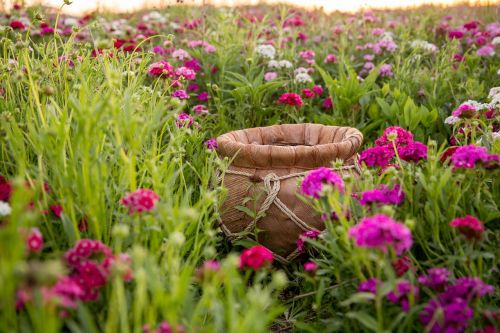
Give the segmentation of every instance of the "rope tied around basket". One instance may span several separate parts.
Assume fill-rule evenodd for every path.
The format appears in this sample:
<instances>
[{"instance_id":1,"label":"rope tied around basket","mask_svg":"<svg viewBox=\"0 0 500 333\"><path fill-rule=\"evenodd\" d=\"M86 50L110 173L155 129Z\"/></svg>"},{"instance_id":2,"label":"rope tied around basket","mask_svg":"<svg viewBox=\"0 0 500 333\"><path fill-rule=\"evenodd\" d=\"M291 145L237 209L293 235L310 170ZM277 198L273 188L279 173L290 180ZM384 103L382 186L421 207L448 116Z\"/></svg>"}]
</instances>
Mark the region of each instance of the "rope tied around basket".
<instances>
[{"instance_id":1,"label":"rope tied around basket","mask_svg":"<svg viewBox=\"0 0 500 333\"><path fill-rule=\"evenodd\" d=\"M254 173L250 173L228 169L224 173L248 178L251 183L258 183L262 182L265 191L267 195L260 207L254 220L241 232L233 233L219 220L221 228L231 242L232 241L241 239L245 237L254 230L258 222L266 213L273 203L280 210L303 231L307 231L314 230L319 231L302 220L279 199L278 195L281 188L281 181L290 178L306 176L310 170L302 172L287 174L289 175L279 176L272 172L266 175L263 179ZM277 260L283 263L287 263L299 255L298 249L285 258L273 252L273 254ZM359 166L356 162L355 164L331 169L338 171L342 170L359 169ZM222 173L218 173L217 180L219 185L222 183L223 177Z\"/></svg>"}]
</instances>

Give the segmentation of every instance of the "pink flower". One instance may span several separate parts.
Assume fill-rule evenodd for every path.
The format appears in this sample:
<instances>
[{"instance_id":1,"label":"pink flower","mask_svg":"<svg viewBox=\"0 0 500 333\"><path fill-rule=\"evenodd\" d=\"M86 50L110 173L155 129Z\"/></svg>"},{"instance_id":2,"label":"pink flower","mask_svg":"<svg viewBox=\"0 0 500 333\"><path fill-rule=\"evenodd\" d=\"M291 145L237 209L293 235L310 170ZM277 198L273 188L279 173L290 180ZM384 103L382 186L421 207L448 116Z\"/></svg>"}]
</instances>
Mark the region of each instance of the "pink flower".
<instances>
[{"instance_id":1,"label":"pink flower","mask_svg":"<svg viewBox=\"0 0 500 333\"><path fill-rule=\"evenodd\" d=\"M382 77L390 77L394 76L393 72L392 71L392 66L389 64L383 64L379 69L379 75Z\"/></svg>"},{"instance_id":2,"label":"pink flower","mask_svg":"<svg viewBox=\"0 0 500 333\"><path fill-rule=\"evenodd\" d=\"M407 131L400 127L396 126L392 126L385 129L382 136L375 141L376 146L384 146L388 145L392 147L392 142L393 140L396 146L405 146L413 142L413 134L409 131Z\"/></svg>"},{"instance_id":3,"label":"pink flower","mask_svg":"<svg viewBox=\"0 0 500 333\"><path fill-rule=\"evenodd\" d=\"M473 21L470 21L464 24L463 27L467 30L473 30L478 28L479 22L477 21L471 20Z\"/></svg>"},{"instance_id":4,"label":"pink flower","mask_svg":"<svg viewBox=\"0 0 500 333\"><path fill-rule=\"evenodd\" d=\"M299 56L304 59L309 60L313 60L315 56L315 52L311 50L305 50L307 51L303 51L299 52Z\"/></svg>"},{"instance_id":5,"label":"pink flower","mask_svg":"<svg viewBox=\"0 0 500 333\"><path fill-rule=\"evenodd\" d=\"M448 32L448 37L451 39L461 39L464 35L463 31L459 30L452 30Z\"/></svg>"},{"instance_id":6,"label":"pink flower","mask_svg":"<svg viewBox=\"0 0 500 333\"><path fill-rule=\"evenodd\" d=\"M457 218L450 222L450 226L456 229L461 233L469 240L475 239L480 240L485 230L484 226L481 221L470 215L461 218Z\"/></svg>"},{"instance_id":7,"label":"pink flower","mask_svg":"<svg viewBox=\"0 0 500 333\"><path fill-rule=\"evenodd\" d=\"M456 117L467 118L471 118L477 115L477 111L475 107L473 105L466 103L462 103L461 105L452 112L452 116Z\"/></svg>"},{"instance_id":8,"label":"pink flower","mask_svg":"<svg viewBox=\"0 0 500 333\"><path fill-rule=\"evenodd\" d=\"M267 267L271 265L273 261L273 256L272 252L263 246L257 245L243 251L240 256L240 269L246 268L250 268L254 270L257 270L261 268Z\"/></svg>"},{"instance_id":9,"label":"pink flower","mask_svg":"<svg viewBox=\"0 0 500 333\"><path fill-rule=\"evenodd\" d=\"M172 52L172 57L181 61L188 60L191 58L191 57L188 52L182 49L176 49L176 50Z\"/></svg>"},{"instance_id":10,"label":"pink flower","mask_svg":"<svg viewBox=\"0 0 500 333\"><path fill-rule=\"evenodd\" d=\"M402 281L397 283L395 290L390 292L387 296L388 301L394 304L400 304L404 312L409 312L410 303L410 299L414 299L418 298L419 292L419 288L413 285L408 281Z\"/></svg>"},{"instance_id":11,"label":"pink flower","mask_svg":"<svg viewBox=\"0 0 500 333\"><path fill-rule=\"evenodd\" d=\"M314 98L315 94L311 89L310 89L307 88L302 90L302 96L305 98Z\"/></svg>"},{"instance_id":12,"label":"pink flower","mask_svg":"<svg viewBox=\"0 0 500 333\"><path fill-rule=\"evenodd\" d=\"M219 261L215 260L208 260L204 262L202 266L197 269L196 273L196 277L200 280L202 281L220 270L221 266Z\"/></svg>"},{"instance_id":13,"label":"pink flower","mask_svg":"<svg viewBox=\"0 0 500 333\"><path fill-rule=\"evenodd\" d=\"M303 103L302 99L301 99L300 95L293 93L285 93L281 95L278 100L279 103L292 106L296 106L300 107Z\"/></svg>"},{"instance_id":14,"label":"pink flower","mask_svg":"<svg viewBox=\"0 0 500 333\"><path fill-rule=\"evenodd\" d=\"M371 34L374 36L382 36L380 35L384 34L385 30L382 28L374 28L373 30L372 28Z\"/></svg>"},{"instance_id":15,"label":"pink flower","mask_svg":"<svg viewBox=\"0 0 500 333\"><path fill-rule=\"evenodd\" d=\"M319 96L323 94L324 90L322 86L321 85L317 85L313 87L312 90L315 94Z\"/></svg>"},{"instance_id":16,"label":"pink flower","mask_svg":"<svg viewBox=\"0 0 500 333\"><path fill-rule=\"evenodd\" d=\"M329 54L325 57L324 62L325 63L335 63L337 60L336 56L332 54Z\"/></svg>"},{"instance_id":17,"label":"pink flower","mask_svg":"<svg viewBox=\"0 0 500 333\"><path fill-rule=\"evenodd\" d=\"M495 49L493 45L488 44L488 45L483 46L477 50L477 55L483 57L490 57L494 55L495 55Z\"/></svg>"},{"instance_id":18,"label":"pink flower","mask_svg":"<svg viewBox=\"0 0 500 333\"><path fill-rule=\"evenodd\" d=\"M209 113L209 111L206 106L202 104L198 104L198 105L193 106L192 111L196 113L198 115L205 115Z\"/></svg>"},{"instance_id":19,"label":"pink flower","mask_svg":"<svg viewBox=\"0 0 500 333\"><path fill-rule=\"evenodd\" d=\"M422 275L417 278L419 283L428 287L432 289L440 292L444 291L445 288L449 281L449 277L451 273L445 268L435 267L427 270L427 275Z\"/></svg>"},{"instance_id":20,"label":"pink flower","mask_svg":"<svg viewBox=\"0 0 500 333\"><path fill-rule=\"evenodd\" d=\"M265 72L264 79L266 81L271 81L277 78L278 77L278 73L276 72L267 72L266 74Z\"/></svg>"},{"instance_id":21,"label":"pink flower","mask_svg":"<svg viewBox=\"0 0 500 333\"><path fill-rule=\"evenodd\" d=\"M317 230L313 230L315 229L304 232L300 235L297 241L297 249L299 252L303 252L306 238L313 239L317 239L320 234L321 233Z\"/></svg>"},{"instance_id":22,"label":"pink flower","mask_svg":"<svg viewBox=\"0 0 500 333\"><path fill-rule=\"evenodd\" d=\"M32 228L29 233L27 238L26 241L27 246L30 252L35 252L39 253L42 250L44 243L43 235L42 234L38 228Z\"/></svg>"},{"instance_id":23,"label":"pink flower","mask_svg":"<svg viewBox=\"0 0 500 333\"><path fill-rule=\"evenodd\" d=\"M177 78L183 77L187 80L194 80L196 77L196 73L194 70L187 67L182 66L182 67L177 68L176 72L175 70L175 76L176 74Z\"/></svg>"},{"instance_id":24,"label":"pink flower","mask_svg":"<svg viewBox=\"0 0 500 333\"><path fill-rule=\"evenodd\" d=\"M152 190L148 189L139 189L133 192L128 193L121 199L121 203L128 208L130 214L147 212L153 210L158 202L159 198Z\"/></svg>"},{"instance_id":25,"label":"pink flower","mask_svg":"<svg viewBox=\"0 0 500 333\"><path fill-rule=\"evenodd\" d=\"M161 60L150 65L148 69L148 74L151 76L164 77L168 77L173 75L173 68L168 62Z\"/></svg>"},{"instance_id":26,"label":"pink flower","mask_svg":"<svg viewBox=\"0 0 500 333\"><path fill-rule=\"evenodd\" d=\"M84 293L83 289L79 285L73 278L66 276L62 276L51 289L50 294L57 298L61 306L65 308L69 308L74 309L77 307L77 302L83 297Z\"/></svg>"},{"instance_id":27,"label":"pink flower","mask_svg":"<svg viewBox=\"0 0 500 333\"><path fill-rule=\"evenodd\" d=\"M349 237L355 240L355 244L359 247L373 249L378 249L383 252L387 252L388 248L393 248L398 256L412 246L412 237L411 232L404 224L400 223L385 215L379 214L374 216L363 218L360 223L350 228L349 233Z\"/></svg>"},{"instance_id":28,"label":"pink flower","mask_svg":"<svg viewBox=\"0 0 500 333\"><path fill-rule=\"evenodd\" d=\"M310 273L312 273L316 271L318 267L319 266L315 263L310 261L305 263L304 264L304 270Z\"/></svg>"},{"instance_id":29,"label":"pink flower","mask_svg":"<svg viewBox=\"0 0 500 333\"><path fill-rule=\"evenodd\" d=\"M394 156L395 155L394 151L391 147L385 146L377 146L370 148L366 149L361 153L359 158L359 162L365 164L369 167L375 167L377 166L383 168L388 165Z\"/></svg>"},{"instance_id":30,"label":"pink flower","mask_svg":"<svg viewBox=\"0 0 500 333\"><path fill-rule=\"evenodd\" d=\"M397 148L400 158L408 162L417 162L421 160L427 160L427 146L421 142L415 141L405 146L401 146Z\"/></svg>"},{"instance_id":31,"label":"pink flower","mask_svg":"<svg viewBox=\"0 0 500 333\"><path fill-rule=\"evenodd\" d=\"M182 114L179 114L176 120L176 126L179 128L188 127L188 128L192 126L193 122L193 118L192 118L188 115L184 113L180 113Z\"/></svg>"},{"instance_id":32,"label":"pink flower","mask_svg":"<svg viewBox=\"0 0 500 333\"><path fill-rule=\"evenodd\" d=\"M201 92L197 97L198 101L203 102L207 101L210 97L208 92Z\"/></svg>"},{"instance_id":33,"label":"pink flower","mask_svg":"<svg viewBox=\"0 0 500 333\"><path fill-rule=\"evenodd\" d=\"M304 194L319 199L322 192L324 184L332 185L336 188L341 192L345 191L344 190L344 183L341 176L329 168L321 167L316 169L309 172L304 178L301 185L301 192Z\"/></svg>"},{"instance_id":34,"label":"pink flower","mask_svg":"<svg viewBox=\"0 0 500 333\"><path fill-rule=\"evenodd\" d=\"M50 205L50 207L49 207L52 212L57 218L61 218L63 210L62 206L57 204L55 205Z\"/></svg>"},{"instance_id":35,"label":"pink flower","mask_svg":"<svg viewBox=\"0 0 500 333\"><path fill-rule=\"evenodd\" d=\"M0 176L0 201L9 202L11 195L13 188L12 190L12 185L10 181L8 181L2 176Z\"/></svg>"}]
</instances>

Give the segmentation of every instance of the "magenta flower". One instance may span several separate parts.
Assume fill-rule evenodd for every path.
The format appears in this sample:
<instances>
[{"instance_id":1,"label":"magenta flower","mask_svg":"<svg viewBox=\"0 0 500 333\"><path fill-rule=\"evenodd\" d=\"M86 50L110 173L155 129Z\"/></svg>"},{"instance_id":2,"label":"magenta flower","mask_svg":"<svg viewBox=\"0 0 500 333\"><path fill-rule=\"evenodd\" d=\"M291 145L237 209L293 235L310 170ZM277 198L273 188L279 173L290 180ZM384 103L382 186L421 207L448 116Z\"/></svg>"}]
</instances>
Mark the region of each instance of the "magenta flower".
<instances>
[{"instance_id":1,"label":"magenta flower","mask_svg":"<svg viewBox=\"0 0 500 333\"><path fill-rule=\"evenodd\" d=\"M128 208L129 214L140 213L150 211L154 209L159 199L155 192L149 189L139 189L134 192L128 193L121 199L121 204Z\"/></svg>"},{"instance_id":2,"label":"magenta flower","mask_svg":"<svg viewBox=\"0 0 500 333\"><path fill-rule=\"evenodd\" d=\"M300 95L293 93L285 93L281 95L278 100L278 103L292 106L296 106L298 107L302 106L303 102L300 96Z\"/></svg>"},{"instance_id":3,"label":"magenta flower","mask_svg":"<svg viewBox=\"0 0 500 333\"><path fill-rule=\"evenodd\" d=\"M464 332L467 328L474 315L474 313L466 301L460 298L457 298L448 303L441 304L441 302L435 299L430 300L429 302L420 314L420 320L423 325L427 327L425 331L430 333L453 332Z\"/></svg>"},{"instance_id":4,"label":"magenta flower","mask_svg":"<svg viewBox=\"0 0 500 333\"><path fill-rule=\"evenodd\" d=\"M345 191L344 190L344 183L341 176L329 168L321 167L316 169L309 172L304 178L301 185L301 192L306 195L310 196L317 199L320 198L321 193L323 190L323 185L325 184L332 185L336 188L341 192Z\"/></svg>"},{"instance_id":5,"label":"magenta flower","mask_svg":"<svg viewBox=\"0 0 500 333\"><path fill-rule=\"evenodd\" d=\"M177 90L173 92L171 96L175 98L181 99L188 99L189 97L185 90Z\"/></svg>"},{"instance_id":6,"label":"magenta flower","mask_svg":"<svg viewBox=\"0 0 500 333\"><path fill-rule=\"evenodd\" d=\"M198 105L193 106L192 111L196 113L198 115L205 115L209 113L209 111L206 106L202 104L198 104Z\"/></svg>"},{"instance_id":7,"label":"magenta flower","mask_svg":"<svg viewBox=\"0 0 500 333\"><path fill-rule=\"evenodd\" d=\"M392 140L397 147L404 146L408 145L413 142L413 134L409 131L407 131L400 127L396 126L392 126L385 129L382 136L378 138L374 143L378 146L383 146L390 145L392 148Z\"/></svg>"},{"instance_id":8,"label":"magenta flower","mask_svg":"<svg viewBox=\"0 0 500 333\"><path fill-rule=\"evenodd\" d=\"M257 270L261 268L267 267L271 265L273 261L273 256L272 252L263 246L257 245L243 251L240 256L240 269L246 268L250 268L254 270Z\"/></svg>"},{"instance_id":9,"label":"magenta flower","mask_svg":"<svg viewBox=\"0 0 500 333\"><path fill-rule=\"evenodd\" d=\"M321 85L317 85L313 87L312 90L316 95L321 96L323 94L324 90L322 86Z\"/></svg>"},{"instance_id":10,"label":"magenta flower","mask_svg":"<svg viewBox=\"0 0 500 333\"><path fill-rule=\"evenodd\" d=\"M191 127L193 123L193 118L192 118L188 115L184 113L182 113L178 115L178 116L175 123L178 128L187 127Z\"/></svg>"},{"instance_id":11,"label":"magenta flower","mask_svg":"<svg viewBox=\"0 0 500 333\"><path fill-rule=\"evenodd\" d=\"M377 289L379 284L379 281L375 278L370 278L370 279L360 282L359 286L358 287L358 292L366 292L370 293L375 294L377 293Z\"/></svg>"},{"instance_id":12,"label":"magenta flower","mask_svg":"<svg viewBox=\"0 0 500 333\"><path fill-rule=\"evenodd\" d=\"M44 243L43 235L42 234L38 228L32 228L29 233L27 238L26 241L27 246L30 252L34 252L38 253L42 250Z\"/></svg>"},{"instance_id":13,"label":"magenta flower","mask_svg":"<svg viewBox=\"0 0 500 333\"><path fill-rule=\"evenodd\" d=\"M401 146L397 148L400 158L408 162L417 162L421 160L427 160L427 146L420 142L416 141L411 143L406 146Z\"/></svg>"},{"instance_id":14,"label":"magenta flower","mask_svg":"<svg viewBox=\"0 0 500 333\"><path fill-rule=\"evenodd\" d=\"M329 54L325 57L324 62L325 63L335 63L337 60L336 56L332 54Z\"/></svg>"},{"instance_id":15,"label":"magenta flower","mask_svg":"<svg viewBox=\"0 0 500 333\"><path fill-rule=\"evenodd\" d=\"M388 165L394 156L395 154L393 148L386 146L376 146L374 147L365 149L360 155L359 162L365 164L369 167L380 167L382 168Z\"/></svg>"},{"instance_id":16,"label":"magenta flower","mask_svg":"<svg viewBox=\"0 0 500 333\"><path fill-rule=\"evenodd\" d=\"M464 36L464 32L460 30L452 30L448 32L448 37L451 39L460 39Z\"/></svg>"},{"instance_id":17,"label":"magenta flower","mask_svg":"<svg viewBox=\"0 0 500 333\"><path fill-rule=\"evenodd\" d=\"M217 140L212 138L204 142L204 144L207 148L209 150L214 150L218 148Z\"/></svg>"},{"instance_id":18,"label":"magenta flower","mask_svg":"<svg viewBox=\"0 0 500 333\"><path fill-rule=\"evenodd\" d=\"M306 238L313 239L317 239L320 234L320 232L316 230L310 230L301 234L297 240L297 249L299 252L303 252L304 251L305 241Z\"/></svg>"},{"instance_id":19,"label":"magenta flower","mask_svg":"<svg viewBox=\"0 0 500 333\"><path fill-rule=\"evenodd\" d=\"M330 109L333 107L333 99L330 97L329 97L325 99L322 104L323 108Z\"/></svg>"},{"instance_id":20,"label":"magenta flower","mask_svg":"<svg viewBox=\"0 0 500 333\"><path fill-rule=\"evenodd\" d=\"M391 205L389 204L397 205L401 204L405 198L405 194L398 183L391 189L386 185L384 184L373 190L366 191L362 193L360 201L361 205L380 204Z\"/></svg>"},{"instance_id":21,"label":"magenta flower","mask_svg":"<svg viewBox=\"0 0 500 333\"><path fill-rule=\"evenodd\" d=\"M398 255L411 248L413 242L411 232L404 224L400 223L385 215L379 214L374 216L363 218L360 223L350 228L349 233L349 237L353 239L358 247L373 249L378 249L383 252L387 252L388 248L393 248Z\"/></svg>"},{"instance_id":22,"label":"magenta flower","mask_svg":"<svg viewBox=\"0 0 500 333\"><path fill-rule=\"evenodd\" d=\"M311 89L307 88L302 90L302 96L305 98L314 98L315 96L315 94Z\"/></svg>"},{"instance_id":23,"label":"magenta flower","mask_svg":"<svg viewBox=\"0 0 500 333\"><path fill-rule=\"evenodd\" d=\"M414 286L408 281L402 281L397 283L395 290L390 292L387 296L388 301L394 304L398 304L402 307L403 311L408 312L410 307L410 298L414 299L418 299L419 291L418 287Z\"/></svg>"},{"instance_id":24,"label":"magenta flower","mask_svg":"<svg viewBox=\"0 0 500 333\"><path fill-rule=\"evenodd\" d=\"M485 230L484 226L481 221L470 215L464 216L466 217L457 218L450 222L450 226L456 229L461 233L469 240L475 239L480 240Z\"/></svg>"},{"instance_id":25,"label":"magenta flower","mask_svg":"<svg viewBox=\"0 0 500 333\"><path fill-rule=\"evenodd\" d=\"M434 290L439 291L443 291L447 285L449 281L449 277L451 273L445 268L436 267L428 270L426 275L422 275L418 277L418 282Z\"/></svg>"},{"instance_id":26,"label":"magenta flower","mask_svg":"<svg viewBox=\"0 0 500 333\"><path fill-rule=\"evenodd\" d=\"M400 277L404 275L410 268L413 268L411 261L411 260L408 256L404 256L400 258L398 258L394 263L393 261L392 266L398 277Z\"/></svg>"},{"instance_id":27,"label":"magenta flower","mask_svg":"<svg viewBox=\"0 0 500 333\"><path fill-rule=\"evenodd\" d=\"M464 146L457 148L451 157L451 163L454 168L467 168L471 169L476 167L476 163L488 162L489 156L487 149L484 147L476 146L472 144L470 145Z\"/></svg>"},{"instance_id":28,"label":"magenta flower","mask_svg":"<svg viewBox=\"0 0 500 333\"><path fill-rule=\"evenodd\" d=\"M62 276L51 289L50 292L51 296L52 296L58 300L60 305L65 308L75 309L77 307L77 303L84 295L84 290L80 286L75 280L76 279L66 276Z\"/></svg>"},{"instance_id":29,"label":"magenta flower","mask_svg":"<svg viewBox=\"0 0 500 333\"><path fill-rule=\"evenodd\" d=\"M197 97L198 101L202 102L206 102L210 97L208 92L201 92Z\"/></svg>"},{"instance_id":30,"label":"magenta flower","mask_svg":"<svg viewBox=\"0 0 500 333\"><path fill-rule=\"evenodd\" d=\"M305 263L304 264L304 270L310 273L315 272L317 270L318 266L316 263L310 261Z\"/></svg>"}]
</instances>

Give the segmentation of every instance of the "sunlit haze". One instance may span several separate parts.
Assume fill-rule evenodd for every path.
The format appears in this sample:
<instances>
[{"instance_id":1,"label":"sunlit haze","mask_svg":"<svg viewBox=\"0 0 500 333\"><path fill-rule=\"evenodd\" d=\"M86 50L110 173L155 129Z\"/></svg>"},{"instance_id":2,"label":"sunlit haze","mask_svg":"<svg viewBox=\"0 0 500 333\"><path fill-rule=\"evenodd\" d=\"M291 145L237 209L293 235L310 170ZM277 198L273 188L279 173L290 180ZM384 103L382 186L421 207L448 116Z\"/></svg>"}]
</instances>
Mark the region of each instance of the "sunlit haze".
<instances>
[{"instance_id":1,"label":"sunlit haze","mask_svg":"<svg viewBox=\"0 0 500 333\"><path fill-rule=\"evenodd\" d=\"M265 3L287 3L309 8L317 8L322 7L327 13L336 10L351 12L367 8L384 8L413 7L428 4L450 5L465 2L454 0L436 0L432 1L428 0L351 0L347 1L327 0L223 0L183 0L185 4L199 5L203 4L226 5L237 5ZM111 10L123 12L127 12L147 7L164 6L178 3L174 0L74 0L71 5L65 7L65 12L73 14L80 14L92 11L96 9ZM36 1L36 0L31 3L40 3L56 7L60 6L64 2L61 0L54 0ZM472 4L492 4L496 2L492 1L480 1L468 1Z\"/></svg>"}]
</instances>

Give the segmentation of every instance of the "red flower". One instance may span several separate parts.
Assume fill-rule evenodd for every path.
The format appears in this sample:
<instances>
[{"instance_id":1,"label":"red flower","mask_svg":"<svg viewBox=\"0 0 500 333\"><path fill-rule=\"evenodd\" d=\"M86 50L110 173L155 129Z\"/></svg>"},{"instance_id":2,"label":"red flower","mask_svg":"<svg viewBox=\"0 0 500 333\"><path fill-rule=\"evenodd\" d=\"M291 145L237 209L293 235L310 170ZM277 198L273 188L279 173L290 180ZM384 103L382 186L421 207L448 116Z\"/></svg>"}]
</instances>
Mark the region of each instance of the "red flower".
<instances>
[{"instance_id":1,"label":"red flower","mask_svg":"<svg viewBox=\"0 0 500 333\"><path fill-rule=\"evenodd\" d=\"M10 27L15 30L24 30L25 28L25 26L21 21L15 20L10 23Z\"/></svg>"},{"instance_id":2,"label":"red flower","mask_svg":"<svg viewBox=\"0 0 500 333\"><path fill-rule=\"evenodd\" d=\"M400 277L404 275L409 269L413 267L411 263L411 259L407 256L402 256L404 257L399 258L394 262L392 264L397 276Z\"/></svg>"},{"instance_id":3,"label":"red flower","mask_svg":"<svg viewBox=\"0 0 500 333\"><path fill-rule=\"evenodd\" d=\"M51 205L50 208L53 213L57 218L61 218L61 217L63 210L62 206L60 205Z\"/></svg>"},{"instance_id":4,"label":"red flower","mask_svg":"<svg viewBox=\"0 0 500 333\"><path fill-rule=\"evenodd\" d=\"M449 160L451 157L459 147L460 146L453 146L455 147L450 147L448 148L441 154L440 159L441 162L444 163L448 161L449 163Z\"/></svg>"},{"instance_id":5,"label":"red flower","mask_svg":"<svg viewBox=\"0 0 500 333\"><path fill-rule=\"evenodd\" d=\"M10 199L12 191L12 186L10 182L6 180L3 176L0 176L0 201L8 202Z\"/></svg>"},{"instance_id":6,"label":"red flower","mask_svg":"<svg viewBox=\"0 0 500 333\"><path fill-rule=\"evenodd\" d=\"M457 218L450 222L450 226L454 227L461 233L469 240L475 239L480 240L485 230L484 226L481 221L470 215L461 218Z\"/></svg>"},{"instance_id":7,"label":"red flower","mask_svg":"<svg viewBox=\"0 0 500 333\"><path fill-rule=\"evenodd\" d=\"M303 103L302 99L300 96L300 95L293 93L284 93L279 97L278 101L280 104L284 104L292 106L298 106L300 107Z\"/></svg>"},{"instance_id":8,"label":"red flower","mask_svg":"<svg viewBox=\"0 0 500 333\"><path fill-rule=\"evenodd\" d=\"M273 261L273 256L272 252L263 246L257 245L243 251L240 256L240 269L247 267L256 270L261 269L259 268L270 266Z\"/></svg>"}]
</instances>

